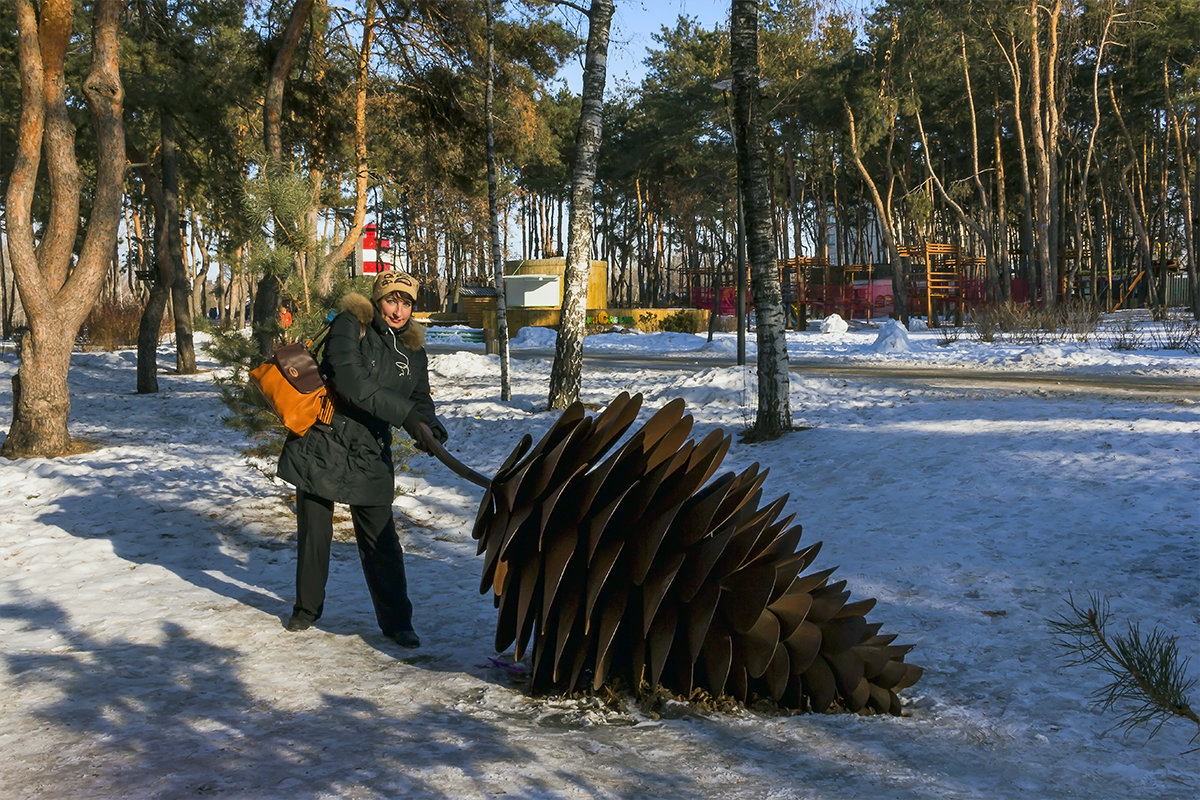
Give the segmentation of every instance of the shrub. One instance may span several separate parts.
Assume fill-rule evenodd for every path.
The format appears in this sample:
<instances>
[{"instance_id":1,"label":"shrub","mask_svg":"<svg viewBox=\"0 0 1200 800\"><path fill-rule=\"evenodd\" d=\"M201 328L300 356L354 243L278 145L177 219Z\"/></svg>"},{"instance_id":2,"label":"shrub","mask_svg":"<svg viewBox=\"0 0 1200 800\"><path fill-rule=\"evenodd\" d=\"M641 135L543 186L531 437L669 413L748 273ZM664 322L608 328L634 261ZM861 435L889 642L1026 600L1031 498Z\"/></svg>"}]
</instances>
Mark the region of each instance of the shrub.
<instances>
[{"instance_id":1,"label":"shrub","mask_svg":"<svg viewBox=\"0 0 1200 800\"><path fill-rule=\"evenodd\" d=\"M977 339L986 342L999 340L1020 344L1040 344L1060 340L1069 335L1081 342L1086 342L1096 331L1099 321L1099 311L1083 303L1067 303L1054 310L1009 302L977 308L972 313Z\"/></svg>"},{"instance_id":2,"label":"shrub","mask_svg":"<svg viewBox=\"0 0 1200 800\"><path fill-rule=\"evenodd\" d=\"M962 330L961 328L949 326L944 326L937 329L938 336L937 341L938 346L946 347L957 342L961 336Z\"/></svg>"},{"instance_id":3,"label":"shrub","mask_svg":"<svg viewBox=\"0 0 1200 800\"><path fill-rule=\"evenodd\" d=\"M991 307L982 307L972 311L971 315L976 337L980 342L991 343L995 341L1000 330L997 315L991 312Z\"/></svg>"},{"instance_id":4,"label":"shrub","mask_svg":"<svg viewBox=\"0 0 1200 800\"><path fill-rule=\"evenodd\" d=\"M699 326L696 315L682 309L663 318L660 324L663 331L692 334L699 333Z\"/></svg>"},{"instance_id":5,"label":"shrub","mask_svg":"<svg viewBox=\"0 0 1200 800\"><path fill-rule=\"evenodd\" d=\"M1108 336L1107 345L1110 349L1120 351L1130 351L1139 349L1144 346L1144 338L1134 318L1128 315L1122 315L1115 323L1108 328Z\"/></svg>"},{"instance_id":6,"label":"shrub","mask_svg":"<svg viewBox=\"0 0 1200 800\"><path fill-rule=\"evenodd\" d=\"M1009 303L983 306L973 310L971 315L974 322L977 337L982 341L992 342L997 340L1004 341L1010 340L1014 332L1027 326L1027 307Z\"/></svg>"},{"instance_id":7,"label":"shrub","mask_svg":"<svg viewBox=\"0 0 1200 800\"><path fill-rule=\"evenodd\" d=\"M287 431L270 410L260 392L248 382L248 373L260 360L256 342L239 331L215 332L206 348L216 361L230 369L218 373L214 381L220 389L222 401L230 413L221 420L226 425L247 435L251 443L242 453L247 456L266 458L279 455Z\"/></svg>"},{"instance_id":8,"label":"shrub","mask_svg":"<svg viewBox=\"0 0 1200 800\"><path fill-rule=\"evenodd\" d=\"M136 346L142 313L142 306L130 298L118 299L106 298L95 305L89 314L80 332L80 341L86 346L96 347L110 352L119 348ZM165 319L163 329L169 330Z\"/></svg>"},{"instance_id":9,"label":"shrub","mask_svg":"<svg viewBox=\"0 0 1200 800\"><path fill-rule=\"evenodd\" d=\"M1076 299L1068 302L1060 306L1059 313L1064 331L1080 343L1087 343L1096 332L1099 325L1101 314L1098 308L1084 301Z\"/></svg>"},{"instance_id":10,"label":"shrub","mask_svg":"<svg viewBox=\"0 0 1200 800\"><path fill-rule=\"evenodd\" d=\"M1200 323L1182 318L1173 318L1169 316L1150 327L1149 332L1150 339L1156 348L1167 350L1182 350L1195 353L1200 351Z\"/></svg>"}]
</instances>

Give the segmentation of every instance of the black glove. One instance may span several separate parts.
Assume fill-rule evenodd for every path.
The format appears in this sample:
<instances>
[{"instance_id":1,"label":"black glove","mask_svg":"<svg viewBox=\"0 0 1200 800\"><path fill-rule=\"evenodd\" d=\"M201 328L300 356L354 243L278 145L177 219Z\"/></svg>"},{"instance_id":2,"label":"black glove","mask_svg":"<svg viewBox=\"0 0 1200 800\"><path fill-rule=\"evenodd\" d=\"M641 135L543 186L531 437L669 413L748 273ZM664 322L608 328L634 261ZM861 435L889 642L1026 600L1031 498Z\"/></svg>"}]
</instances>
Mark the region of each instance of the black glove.
<instances>
[{"instance_id":1,"label":"black glove","mask_svg":"<svg viewBox=\"0 0 1200 800\"><path fill-rule=\"evenodd\" d=\"M428 452L420 435L419 426L423 421L429 428L434 438L443 444L448 438L447 431L441 423L435 418L428 420L421 419L415 410L408 415L403 425L405 430L413 440L414 447L421 452Z\"/></svg>"}]
</instances>

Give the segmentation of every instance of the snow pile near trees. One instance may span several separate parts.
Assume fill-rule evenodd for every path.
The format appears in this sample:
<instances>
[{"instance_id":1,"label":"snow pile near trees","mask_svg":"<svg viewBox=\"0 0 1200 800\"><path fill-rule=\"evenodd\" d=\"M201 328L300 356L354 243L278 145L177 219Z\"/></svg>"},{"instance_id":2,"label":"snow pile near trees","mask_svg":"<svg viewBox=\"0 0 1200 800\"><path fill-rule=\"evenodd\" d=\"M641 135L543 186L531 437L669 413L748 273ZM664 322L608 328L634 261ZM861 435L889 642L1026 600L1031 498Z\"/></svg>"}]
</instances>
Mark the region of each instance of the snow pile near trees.
<instances>
[{"instance_id":1,"label":"snow pile near trees","mask_svg":"<svg viewBox=\"0 0 1200 800\"><path fill-rule=\"evenodd\" d=\"M896 320L888 320L884 324L872 346L872 351L876 353L910 353L913 349L908 334L902 323Z\"/></svg>"},{"instance_id":2,"label":"snow pile near trees","mask_svg":"<svg viewBox=\"0 0 1200 800\"><path fill-rule=\"evenodd\" d=\"M821 333L828 334L841 334L846 333L849 329L849 324L839 315L835 313L828 316L821 321L819 326Z\"/></svg>"}]
</instances>

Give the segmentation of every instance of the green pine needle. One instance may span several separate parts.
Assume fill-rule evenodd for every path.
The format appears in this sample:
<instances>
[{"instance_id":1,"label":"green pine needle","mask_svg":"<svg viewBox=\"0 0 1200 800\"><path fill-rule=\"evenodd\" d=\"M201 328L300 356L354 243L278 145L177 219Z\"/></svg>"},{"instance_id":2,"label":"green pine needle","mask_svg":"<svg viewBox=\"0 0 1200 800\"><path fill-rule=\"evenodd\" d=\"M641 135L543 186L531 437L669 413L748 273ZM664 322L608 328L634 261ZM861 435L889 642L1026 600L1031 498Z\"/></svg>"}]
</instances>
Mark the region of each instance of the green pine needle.
<instances>
[{"instance_id":1,"label":"green pine needle","mask_svg":"<svg viewBox=\"0 0 1200 800\"><path fill-rule=\"evenodd\" d=\"M1153 737L1169 719L1180 718L1192 721L1198 728L1193 740L1200 735L1200 718L1191 708L1188 696L1197 680L1187 678L1188 659L1180 659L1176 637L1168 635L1157 627L1149 634L1143 634L1137 623L1130 623L1125 634L1108 634L1106 630L1110 615L1108 601L1093 593L1087 606L1080 606L1069 596L1068 603L1070 611L1049 622L1056 635L1056 643L1065 650L1068 666L1085 666L1097 669L1108 677L1108 682L1093 694L1103 711L1114 711L1118 715L1115 727L1130 732L1135 728L1151 726L1149 737Z\"/></svg>"}]
</instances>

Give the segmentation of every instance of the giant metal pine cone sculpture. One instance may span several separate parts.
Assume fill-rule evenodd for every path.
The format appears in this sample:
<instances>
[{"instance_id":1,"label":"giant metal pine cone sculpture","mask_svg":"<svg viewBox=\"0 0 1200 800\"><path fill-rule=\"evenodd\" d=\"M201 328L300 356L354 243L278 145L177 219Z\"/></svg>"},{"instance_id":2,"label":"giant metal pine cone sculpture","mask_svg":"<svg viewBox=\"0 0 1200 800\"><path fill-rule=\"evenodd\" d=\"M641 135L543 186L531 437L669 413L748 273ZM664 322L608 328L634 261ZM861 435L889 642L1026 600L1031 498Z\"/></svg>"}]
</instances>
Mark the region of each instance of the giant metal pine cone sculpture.
<instances>
[{"instance_id":1,"label":"giant metal pine cone sculpture","mask_svg":"<svg viewBox=\"0 0 1200 800\"><path fill-rule=\"evenodd\" d=\"M484 559L481 593L493 587L499 611L495 645L500 652L514 645L518 661L532 644L531 689L536 692L594 690L618 676L636 686L642 679L686 696L698 686L715 696L730 695L744 702L756 693L789 708L819 712L836 709L900 714L898 691L915 683L923 670L902 660L911 647L894 645L864 618L874 599L849 603L844 581L828 583L833 568L800 576L817 555L820 542L796 552L802 527L779 517L788 496L760 508L761 488L768 472L753 465L741 474L726 473L709 482L728 450L731 438L716 430L697 444L687 440L693 422L680 399L667 404L604 461L600 460L636 419L642 398L622 393L599 417L588 417L579 403L568 409L535 447L526 435L493 478L480 506L473 533Z\"/></svg>"}]
</instances>

